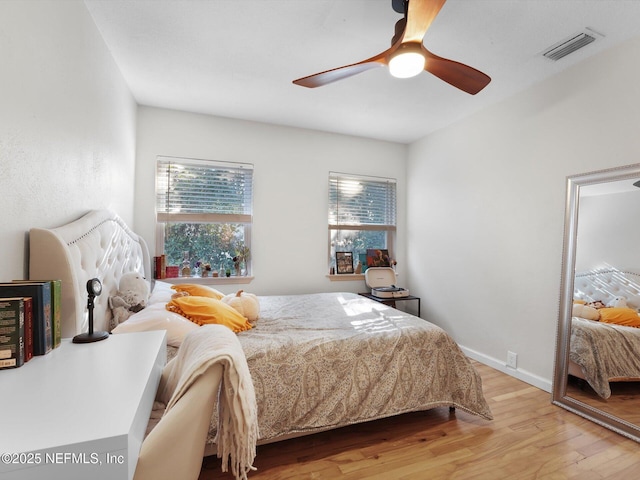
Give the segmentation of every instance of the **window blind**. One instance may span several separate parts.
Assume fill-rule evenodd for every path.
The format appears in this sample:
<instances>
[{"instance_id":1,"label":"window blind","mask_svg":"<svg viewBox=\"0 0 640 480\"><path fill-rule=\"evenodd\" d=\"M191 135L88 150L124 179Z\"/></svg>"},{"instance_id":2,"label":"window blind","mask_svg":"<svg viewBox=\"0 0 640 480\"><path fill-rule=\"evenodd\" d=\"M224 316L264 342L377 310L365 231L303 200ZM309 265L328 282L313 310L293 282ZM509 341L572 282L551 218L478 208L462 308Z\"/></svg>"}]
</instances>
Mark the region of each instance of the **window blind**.
<instances>
[{"instance_id":1,"label":"window blind","mask_svg":"<svg viewBox=\"0 0 640 480\"><path fill-rule=\"evenodd\" d=\"M252 216L252 197L253 165L249 164L166 157L158 157L157 162L156 208L158 222L211 222L250 223Z\"/></svg>"},{"instance_id":2,"label":"window blind","mask_svg":"<svg viewBox=\"0 0 640 480\"><path fill-rule=\"evenodd\" d=\"M396 224L396 180L390 178L368 177L342 174L331 171L329 181L329 228L357 227L362 230L369 229L377 230L384 229L394 229Z\"/></svg>"}]
</instances>

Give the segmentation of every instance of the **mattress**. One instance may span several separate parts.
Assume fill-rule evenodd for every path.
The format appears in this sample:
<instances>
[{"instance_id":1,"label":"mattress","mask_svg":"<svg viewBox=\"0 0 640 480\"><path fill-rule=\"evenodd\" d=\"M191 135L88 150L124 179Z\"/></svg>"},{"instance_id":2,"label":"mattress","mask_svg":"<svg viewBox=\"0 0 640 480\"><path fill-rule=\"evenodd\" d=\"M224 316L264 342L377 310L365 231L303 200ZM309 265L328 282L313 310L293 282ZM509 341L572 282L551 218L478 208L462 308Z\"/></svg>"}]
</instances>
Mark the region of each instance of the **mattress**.
<instances>
[{"instance_id":1,"label":"mattress","mask_svg":"<svg viewBox=\"0 0 640 480\"><path fill-rule=\"evenodd\" d=\"M347 293L317 293L319 294L259 297L261 314L253 329L238 334L253 379L258 405L258 419L261 443L409 412L444 406L457 408L486 419L493 418L483 395L481 378L455 342L444 330L426 321L355 294ZM216 419L214 415L208 440L212 444L216 433Z\"/></svg>"}]
</instances>

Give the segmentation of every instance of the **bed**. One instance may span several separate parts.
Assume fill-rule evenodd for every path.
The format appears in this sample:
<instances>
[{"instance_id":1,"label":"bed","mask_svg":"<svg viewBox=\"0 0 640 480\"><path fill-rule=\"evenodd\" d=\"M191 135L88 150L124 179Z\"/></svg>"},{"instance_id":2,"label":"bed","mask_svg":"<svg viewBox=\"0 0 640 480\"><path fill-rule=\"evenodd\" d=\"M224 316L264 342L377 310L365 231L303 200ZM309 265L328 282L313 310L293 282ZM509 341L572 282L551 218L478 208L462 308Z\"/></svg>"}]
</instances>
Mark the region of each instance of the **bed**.
<instances>
[{"instance_id":1,"label":"bed","mask_svg":"<svg viewBox=\"0 0 640 480\"><path fill-rule=\"evenodd\" d=\"M259 296L261 315L251 330L237 333L250 369L258 403L259 443L265 443L405 413L439 407L456 408L489 420L492 415L482 391L481 378L455 342L440 328L422 319L351 293L319 293L303 295ZM103 294L96 298L94 318L95 330L108 330L111 318L107 299L116 292L119 278L125 273L134 271L144 273L149 279L149 254L144 240L131 231L115 213L105 210L91 212L74 222L55 229L31 229L30 234L30 278L62 278L63 336L70 337L87 330L85 285L88 279L98 277L103 283ZM166 329L169 359L176 354L185 335L199 326L164 308L173 291L167 283L156 281L147 307L114 329L114 334L147 329ZM215 416L212 420L208 442L210 448L216 432Z\"/></svg>"},{"instance_id":2,"label":"bed","mask_svg":"<svg viewBox=\"0 0 640 480\"><path fill-rule=\"evenodd\" d=\"M601 398L606 399L611 395L610 382L629 381L640 381L640 328L601 321L573 315L572 320L568 373L573 376L585 380ZM578 301L601 301L608 304L623 296L628 307L637 311L640 304L640 274L614 268L576 274L574 285L574 298Z\"/></svg>"}]
</instances>

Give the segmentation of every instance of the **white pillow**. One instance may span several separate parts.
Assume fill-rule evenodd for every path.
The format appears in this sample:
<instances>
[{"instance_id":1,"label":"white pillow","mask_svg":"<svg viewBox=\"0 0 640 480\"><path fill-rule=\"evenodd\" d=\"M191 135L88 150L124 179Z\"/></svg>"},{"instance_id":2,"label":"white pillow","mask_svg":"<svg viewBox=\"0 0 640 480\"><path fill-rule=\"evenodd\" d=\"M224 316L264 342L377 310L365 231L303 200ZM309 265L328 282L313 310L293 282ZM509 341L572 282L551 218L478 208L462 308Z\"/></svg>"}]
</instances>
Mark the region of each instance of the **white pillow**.
<instances>
[{"instance_id":1,"label":"white pillow","mask_svg":"<svg viewBox=\"0 0 640 480\"><path fill-rule=\"evenodd\" d=\"M572 316L580 317L585 319L592 320L596 320L596 321L600 319L600 313L598 309L592 307L585 304L574 304L572 308Z\"/></svg>"},{"instance_id":2,"label":"white pillow","mask_svg":"<svg viewBox=\"0 0 640 480\"><path fill-rule=\"evenodd\" d=\"M166 330L167 334L167 344L175 347L179 347L187 333L200 327L198 325L175 313L166 310L166 303L157 302L145 308L139 312L132 315L124 322L115 327L111 332L115 334L122 333L159 330Z\"/></svg>"},{"instance_id":3,"label":"white pillow","mask_svg":"<svg viewBox=\"0 0 640 480\"><path fill-rule=\"evenodd\" d=\"M171 300L171 296L177 292L171 288L172 284L156 280L154 286L154 287L149 299L148 304L150 306L157 303L161 303L166 304Z\"/></svg>"}]
</instances>

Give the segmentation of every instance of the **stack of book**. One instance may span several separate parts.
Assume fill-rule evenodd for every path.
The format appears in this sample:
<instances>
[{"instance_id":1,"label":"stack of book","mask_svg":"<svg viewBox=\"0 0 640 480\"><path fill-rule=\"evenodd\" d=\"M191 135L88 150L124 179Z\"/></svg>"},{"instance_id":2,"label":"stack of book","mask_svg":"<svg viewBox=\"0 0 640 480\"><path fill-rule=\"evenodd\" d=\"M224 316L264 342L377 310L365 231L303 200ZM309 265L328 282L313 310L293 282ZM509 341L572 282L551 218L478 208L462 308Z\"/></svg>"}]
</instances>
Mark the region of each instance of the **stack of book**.
<instances>
[{"instance_id":1,"label":"stack of book","mask_svg":"<svg viewBox=\"0 0 640 480\"><path fill-rule=\"evenodd\" d=\"M0 283L0 369L20 367L35 355L45 355L61 344L61 282L57 280L38 281L28 280L15 280L7 283Z\"/></svg>"},{"instance_id":2,"label":"stack of book","mask_svg":"<svg viewBox=\"0 0 640 480\"><path fill-rule=\"evenodd\" d=\"M153 266L154 272L154 279L163 279L167 278L166 265L166 257L164 254L159 256L154 256Z\"/></svg>"}]
</instances>

